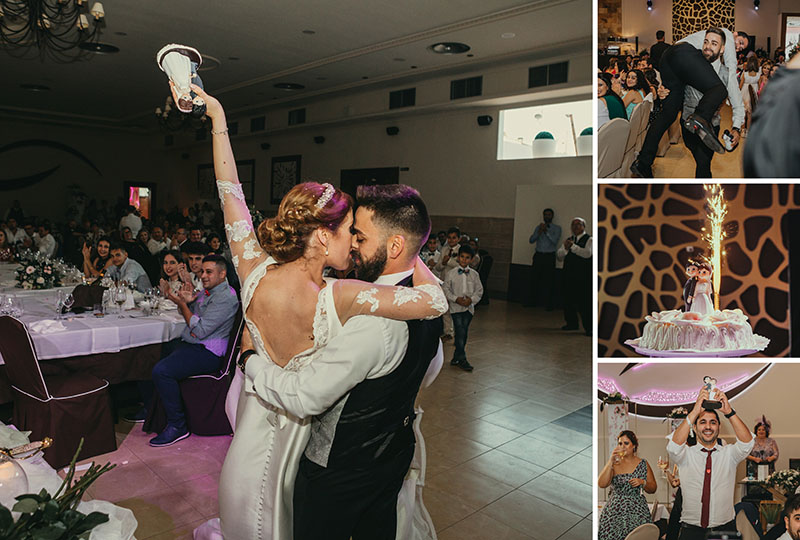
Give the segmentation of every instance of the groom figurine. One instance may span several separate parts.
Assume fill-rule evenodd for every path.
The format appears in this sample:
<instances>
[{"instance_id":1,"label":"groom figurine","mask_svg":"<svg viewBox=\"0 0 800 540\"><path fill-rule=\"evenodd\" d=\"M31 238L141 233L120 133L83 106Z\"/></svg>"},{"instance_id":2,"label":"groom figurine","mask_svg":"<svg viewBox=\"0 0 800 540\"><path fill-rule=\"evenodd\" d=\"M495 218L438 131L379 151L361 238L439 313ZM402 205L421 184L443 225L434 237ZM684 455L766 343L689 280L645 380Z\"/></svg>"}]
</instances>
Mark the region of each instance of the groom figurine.
<instances>
[{"instance_id":1,"label":"groom figurine","mask_svg":"<svg viewBox=\"0 0 800 540\"><path fill-rule=\"evenodd\" d=\"M415 452L414 403L423 380L429 381L441 365L442 318L404 322L369 316L358 316L350 319L309 368L298 372L284 370L257 355L250 356L245 367L245 389L301 418L313 415L311 436L299 465L294 490L294 540L390 540L396 537L398 495ZM424 203L416 190L404 185L359 186L354 227L353 246L357 278L381 284L411 286L414 265L420 249L430 232L430 220Z\"/></svg>"}]
</instances>

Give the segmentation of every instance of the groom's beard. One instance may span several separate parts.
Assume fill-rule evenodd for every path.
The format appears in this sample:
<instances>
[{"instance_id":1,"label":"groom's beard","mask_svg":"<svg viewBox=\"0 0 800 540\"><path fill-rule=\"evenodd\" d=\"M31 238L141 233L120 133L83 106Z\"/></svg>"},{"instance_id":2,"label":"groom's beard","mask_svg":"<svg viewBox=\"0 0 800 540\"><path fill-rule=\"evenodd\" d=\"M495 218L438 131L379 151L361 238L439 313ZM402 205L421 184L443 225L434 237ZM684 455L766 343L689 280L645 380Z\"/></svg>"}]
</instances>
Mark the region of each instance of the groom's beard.
<instances>
[{"instance_id":1,"label":"groom's beard","mask_svg":"<svg viewBox=\"0 0 800 540\"><path fill-rule=\"evenodd\" d=\"M355 272L356 278L366 282L374 282L384 271L388 258L385 246L383 249L379 248L371 259L365 259L359 254L355 259Z\"/></svg>"}]
</instances>

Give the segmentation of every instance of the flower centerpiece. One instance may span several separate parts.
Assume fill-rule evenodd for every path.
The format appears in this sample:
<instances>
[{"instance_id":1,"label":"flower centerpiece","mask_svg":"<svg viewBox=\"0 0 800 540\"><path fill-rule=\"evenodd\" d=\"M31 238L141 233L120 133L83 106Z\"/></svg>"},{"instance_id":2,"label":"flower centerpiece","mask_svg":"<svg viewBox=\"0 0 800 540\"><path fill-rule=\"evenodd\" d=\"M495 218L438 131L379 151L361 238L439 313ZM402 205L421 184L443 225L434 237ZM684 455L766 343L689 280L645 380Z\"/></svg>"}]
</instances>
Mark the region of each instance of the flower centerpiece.
<instances>
[{"instance_id":1,"label":"flower centerpiece","mask_svg":"<svg viewBox=\"0 0 800 540\"><path fill-rule=\"evenodd\" d=\"M786 495L789 496L794 494L800 484L800 471L792 469L784 469L772 473L763 483L767 486L772 487L782 492Z\"/></svg>"},{"instance_id":2,"label":"flower centerpiece","mask_svg":"<svg viewBox=\"0 0 800 540\"><path fill-rule=\"evenodd\" d=\"M608 394L602 398L600 408L601 412L606 404L622 404L628 401L628 397L623 395L618 391L612 394Z\"/></svg>"},{"instance_id":3,"label":"flower centerpiece","mask_svg":"<svg viewBox=\"0 0 800 540\"><path fill-rule=\"evenodd\" d=\"M42 253L27 250L19 253L18 257L20 265L16 270L16 286L28 290L48 289L65 285L70 281L79 280L82 275L78 269L62 260L56 260L45 257Z\"/></svg>"}]
</instances>

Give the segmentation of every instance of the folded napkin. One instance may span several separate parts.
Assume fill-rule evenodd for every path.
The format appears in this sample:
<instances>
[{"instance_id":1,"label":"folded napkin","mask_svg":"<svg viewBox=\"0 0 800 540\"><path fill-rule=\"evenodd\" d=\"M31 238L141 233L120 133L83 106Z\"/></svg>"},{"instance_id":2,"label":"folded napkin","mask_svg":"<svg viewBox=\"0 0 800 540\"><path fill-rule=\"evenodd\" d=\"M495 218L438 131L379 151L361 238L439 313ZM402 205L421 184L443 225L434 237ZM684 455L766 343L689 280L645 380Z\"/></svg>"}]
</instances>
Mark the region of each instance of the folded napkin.
<instances>
[{"instance_id":1,"label":"folded napkin","mask_svg":"<svg viewBox=\"0 0 800 540\"><path fill-rule=\"evenodd\" d=\"M128 290L126 296L126 300L122 307L123 310L128 310L135 309L136 305L135 306L134 296L132 291Z\"/></svg>"},{"instance_id":2,"label":"folded napkin","mask_svg":"<svg viewBox=\"0 0 800 540\"><path fill-rule=\"evenodd\" d=\"M52 320L41 320L28 325L28 328L31 332L39 334L48 334L66 330L66 328L60 321Z\"/></svg>"}]
</instances>

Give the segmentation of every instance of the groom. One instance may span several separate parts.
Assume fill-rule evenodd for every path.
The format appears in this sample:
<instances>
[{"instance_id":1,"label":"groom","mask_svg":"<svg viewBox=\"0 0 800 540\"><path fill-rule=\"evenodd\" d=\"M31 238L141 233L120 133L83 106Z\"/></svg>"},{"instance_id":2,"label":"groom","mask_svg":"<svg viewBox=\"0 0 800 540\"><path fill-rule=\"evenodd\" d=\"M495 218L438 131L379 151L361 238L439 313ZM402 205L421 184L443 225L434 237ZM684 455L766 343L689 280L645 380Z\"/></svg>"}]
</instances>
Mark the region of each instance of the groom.
<instances>
[{"instance_id":1,"label":"groom","mask_svg":"<svg viewBox=\"0 0 800 540\"><path fill-rule=\"evenodd\" d=\"M294 490L294 539L367 540L395 539L397 527L397 498L414 453L414 403L422 381L434 377L440 364L442 320L403 322L369 316L358 316L350 319L309 367L299 372L285 371L254 354L247 360L245 389L301 418L314 415L311 436L300 463ZM425 205L417 191L405 185L361 186L358 191L354 228L353 248L358 278L369 282L410 286L415 260L430 232L430 221Z\"/></svg>"}]
</instances>

